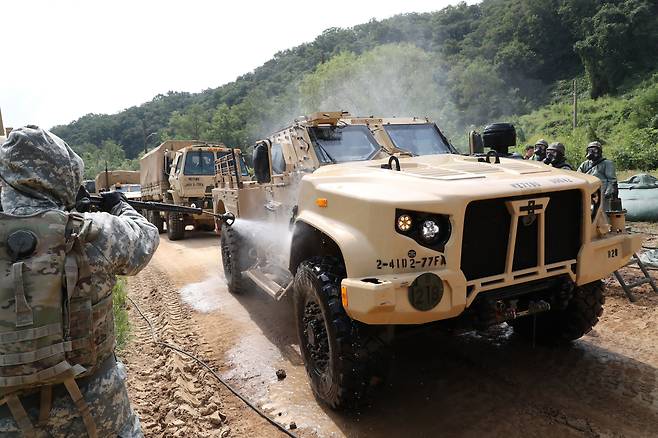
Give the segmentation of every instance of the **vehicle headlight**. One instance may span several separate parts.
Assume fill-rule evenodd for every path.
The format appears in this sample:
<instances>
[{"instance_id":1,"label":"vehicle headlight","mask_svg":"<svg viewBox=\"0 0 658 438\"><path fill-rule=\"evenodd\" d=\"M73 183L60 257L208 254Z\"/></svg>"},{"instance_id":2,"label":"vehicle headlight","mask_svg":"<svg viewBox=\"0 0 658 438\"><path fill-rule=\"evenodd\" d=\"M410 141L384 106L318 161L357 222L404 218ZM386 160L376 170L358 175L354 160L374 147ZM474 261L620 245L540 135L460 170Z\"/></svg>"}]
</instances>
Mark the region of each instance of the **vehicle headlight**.
<instances>
[{"instance_id":1,"label":"vehicle headlight","mask_svg":"<svg viewBox=\"0 0 658 438\"><path fill-rule=\"evenodd\" d=\"M396 223L398 230L402 232L408 232L411 228L413 224L413 222L411 216L407 214L403 214L399 216L398 217Z\"/></svg>"},{"instance_id":2,"label":"vehicle headlight","mask_svg":"<svg viewBox=\"0 0 658 438\"><path fill-rule=\"evenodd\" d=\"M443 251L445 245L449 240L451 233L451 224L449 215L437 213L433 213L409 210L396 209L394 226L396 232L414 240L420 245L438 251Z\"/></svg>"},{"instance_id":3,"label":"vehicle headlight","mask_svg":"<svg viewBox=\"0 0 658 438\"><path fill-rule=\"evenodd\" d=\"M437 222L433 219L426 219L422 224L420 235L421 235L422 239L428 243L432 242L438 238L440 234L440 228Z\"/></svg>"}]
</instances>

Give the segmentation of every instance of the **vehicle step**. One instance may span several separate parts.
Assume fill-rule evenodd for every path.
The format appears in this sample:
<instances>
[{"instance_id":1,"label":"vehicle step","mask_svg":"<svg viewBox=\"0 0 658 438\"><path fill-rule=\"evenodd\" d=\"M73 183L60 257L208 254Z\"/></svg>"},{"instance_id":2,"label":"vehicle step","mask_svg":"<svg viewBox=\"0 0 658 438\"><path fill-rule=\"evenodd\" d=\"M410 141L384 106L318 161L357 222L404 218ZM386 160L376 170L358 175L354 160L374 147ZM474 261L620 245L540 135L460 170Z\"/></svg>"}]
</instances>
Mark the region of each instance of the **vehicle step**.
<instances>
[{"instance_id":1,"label":"vehicle step","mask_svg":"<svg viewBox=\"0 0 658 438\"><path fill-rule=\"evenodd\" d=\"M278 301L281 299L287 290L287 289L283 287L268 277L263 271L254 268L243 272L243 275L252 280L255 284L266 292L271 296Z\"/></svg>"}]
</instances>

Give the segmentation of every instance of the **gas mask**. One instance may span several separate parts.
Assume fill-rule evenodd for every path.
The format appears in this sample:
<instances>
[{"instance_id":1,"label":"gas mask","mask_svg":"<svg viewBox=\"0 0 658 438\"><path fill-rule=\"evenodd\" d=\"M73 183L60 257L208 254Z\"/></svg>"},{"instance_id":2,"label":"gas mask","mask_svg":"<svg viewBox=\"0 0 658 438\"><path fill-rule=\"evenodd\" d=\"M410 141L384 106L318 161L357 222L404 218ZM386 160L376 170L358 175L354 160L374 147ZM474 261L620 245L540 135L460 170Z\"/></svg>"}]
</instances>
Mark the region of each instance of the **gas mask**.
<instances>
[{"instance_id":1,"label":"gas mask","mask_svg":"<svg viewBox=\"0 0 658 438\"><path fill-rule=\"evenodd\" d=\"M544 146L542 145L536 145L534 154L541 158L545 158L546 156L546 150Z\"/></svg>"},{"instance_id":2,"label":"gas mask","mask_svg":"<svg viewBox=\"0 0 658 438\"><path fill-rule=\"evenodd\" d=\"M592 147L591 148L587 148L587 153L586 158L591 161L595 161L599 159L601 156L600 150L598 148Z\"/></svg>"},{"instance_id":3,"label":"gas mask","mask_svg":"<svg viewBox=\"0 0 658 438\"><path fill-rule=\"evenodd\" d=\"M550 151L546 151L545 158L543 161L545 165L546 164L549 165L553 163L558 161L558 154L557 152L553 150L548 150Z\"/></svg>"}]
</instances>

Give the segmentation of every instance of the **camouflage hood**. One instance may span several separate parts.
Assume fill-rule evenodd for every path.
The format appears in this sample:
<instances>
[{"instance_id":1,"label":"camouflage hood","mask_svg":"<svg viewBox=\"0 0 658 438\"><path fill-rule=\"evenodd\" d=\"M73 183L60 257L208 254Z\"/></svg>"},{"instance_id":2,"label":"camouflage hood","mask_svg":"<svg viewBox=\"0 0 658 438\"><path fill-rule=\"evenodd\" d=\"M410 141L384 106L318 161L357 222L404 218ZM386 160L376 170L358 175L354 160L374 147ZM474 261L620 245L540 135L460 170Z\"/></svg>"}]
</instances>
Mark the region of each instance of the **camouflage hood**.
<instances>
[{"instance_id":1,"label":"camouflage hood","mask_svg":"<svg viewBox=\"0 0 658 438\"><path fill-rule=\"evenodd\" d=\"M83 169L83 161L63 140L51 133L31 125L11 131L7 140L0 148L0 178L4 184L2 192L2 206L5 211L11 212L24 207L32 207L37 209L50 208L63 208L68 209L74 206L78 189L82 181Z\"/></svg>"}]
</instances>

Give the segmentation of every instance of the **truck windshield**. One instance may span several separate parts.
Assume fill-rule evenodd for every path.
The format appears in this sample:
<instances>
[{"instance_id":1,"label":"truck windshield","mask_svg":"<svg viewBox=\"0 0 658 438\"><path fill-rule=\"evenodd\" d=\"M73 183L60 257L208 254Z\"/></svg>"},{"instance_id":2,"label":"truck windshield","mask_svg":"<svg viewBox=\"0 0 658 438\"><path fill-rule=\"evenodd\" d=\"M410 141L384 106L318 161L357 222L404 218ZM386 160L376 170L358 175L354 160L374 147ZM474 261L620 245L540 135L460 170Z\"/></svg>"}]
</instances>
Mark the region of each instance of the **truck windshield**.
<instances>
[{"instance_id":1,"label":"truck windshield","mask_svg":"<svg viewBox=\"0 0 658 438\"><path fill-rule=\"evenodd\" d=\"M214 166L214 153L211 151L192 150L187 153L185 160L184 170L183 171L184 175L214 175L215 171Z\"/></svg>"},{"instance_id":2,"label":"truck windshield","mask_svg":"<svg viewBox=\"0 0 658 438\"><path fill-rule=\"evenodd\" d=\"M116 190L122 192L126 193L129 192L140 192L141 190L141 185L139 184L122 184L124 185L116 186Z\"/></svg>"},{"instance_id":3,"label":"truck windshield","mask_svg":"<svg viewBox=\"0 0 658 438\"><path fill-rule=\"evenodd\" d=\"M312 140L315 145L317 155L322 163L331 163L355 161L361 161L370 159L381 149L366 126L347 126L341 127L331 126L329 127L313 127L310 131Z\"/></svg>"},{"instance_id":4,"label":"truck windshield","mask_svg":"<svg viewBox=\"0 0 658 438\"><path fill-rule=\"evenodd\" d=\"M433 123L429 124L392 124L383 126L396 147L412 153L416 155L447 154L453 152L451 148L440 134L437 127Z\"/></svg>"}]
</instances>

